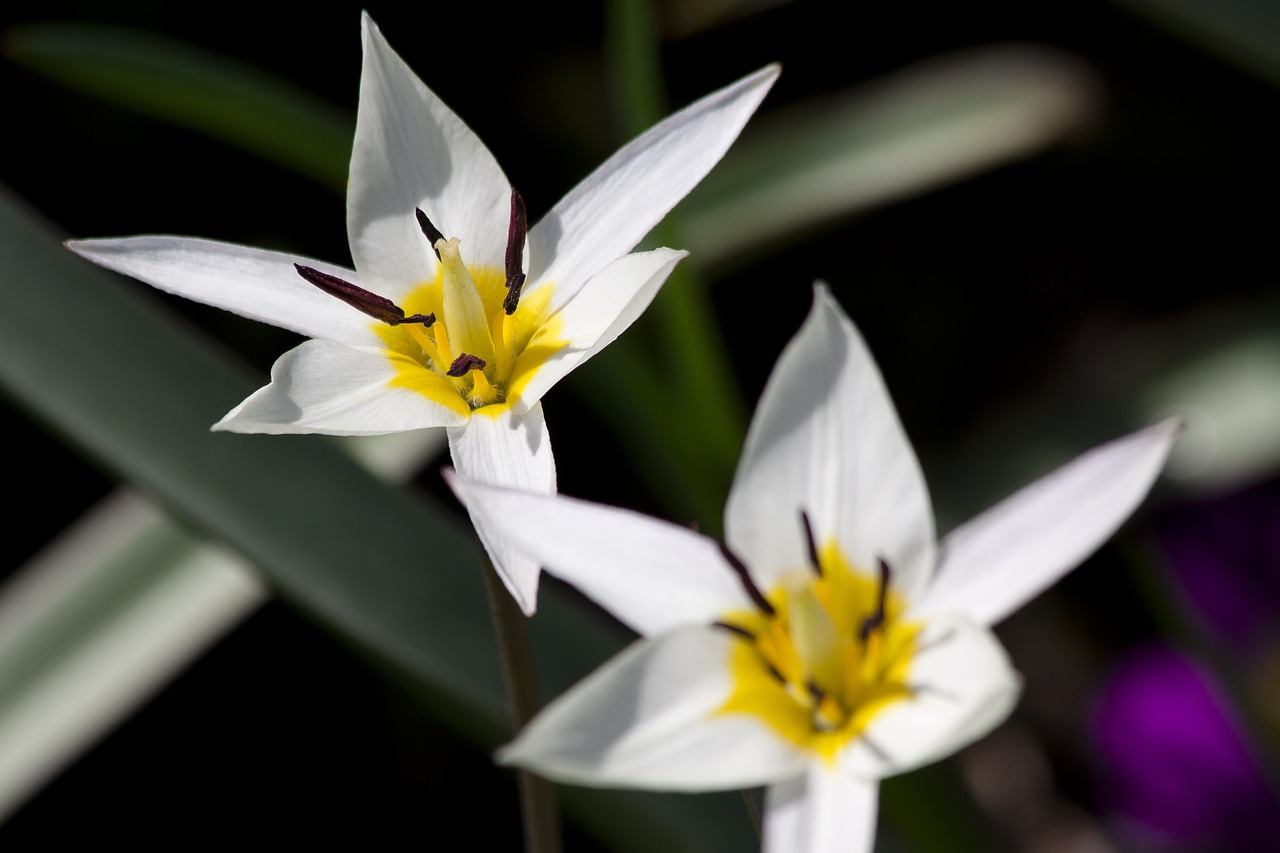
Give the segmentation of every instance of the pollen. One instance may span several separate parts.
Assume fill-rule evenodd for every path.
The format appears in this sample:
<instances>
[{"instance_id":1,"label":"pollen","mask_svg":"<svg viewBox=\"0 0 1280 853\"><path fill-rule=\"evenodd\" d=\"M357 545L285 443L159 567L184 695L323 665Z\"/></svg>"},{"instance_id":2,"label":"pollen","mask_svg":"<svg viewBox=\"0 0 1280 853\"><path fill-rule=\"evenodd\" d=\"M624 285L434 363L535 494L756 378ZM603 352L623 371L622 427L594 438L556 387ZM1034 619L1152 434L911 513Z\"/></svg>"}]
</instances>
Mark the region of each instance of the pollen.
<instances>
[{"instance_id":1,"label":"pollen","mask_svg":"<svg viewBox=\"0 0 1280 853\"><path fill-rule=\"evenodd\" d=\"M882 562L878 572L860 571L846 560L834 543L811 550L819 565L799 569L765 595L770 607L726 614L718 623L736 636L730 652L731 694L717 714L748 714L762 720L785 739L832 762L841 748L863 735L874 717L886 708L913 695L908 681L921 625L902 618L906 602L890 588L888 566Z\"/></svg>"}]
</instances>

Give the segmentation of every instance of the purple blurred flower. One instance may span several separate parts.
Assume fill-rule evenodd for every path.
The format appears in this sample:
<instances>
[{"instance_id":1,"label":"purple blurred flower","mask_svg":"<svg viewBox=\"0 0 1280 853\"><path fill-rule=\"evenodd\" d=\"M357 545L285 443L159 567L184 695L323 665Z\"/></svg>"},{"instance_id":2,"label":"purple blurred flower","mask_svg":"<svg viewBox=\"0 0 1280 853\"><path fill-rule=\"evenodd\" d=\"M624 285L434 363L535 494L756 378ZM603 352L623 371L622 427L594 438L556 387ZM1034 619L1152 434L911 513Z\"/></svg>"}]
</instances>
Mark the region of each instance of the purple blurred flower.
<instances>
[{"instance_id":1,"label":"purple blurred flower","mask_svg":"<svg viewBox=\"0 0 1280 853\"><path fill-rule=\"evenodd\" d=\"M1184 505L1166 515L1158 525L1158 538L1175 580L1208 630L1237 653L1252 654L1265 644L1280 639L1280 482L1271 482L1225 497Z\"/></svg>"},{"instance_id":2,"label":"purple blurred flower","mask_svg":"<svg viewBox=\"0 0 1280 853\"><path fill-rule=\"evenodd\" d=\"M1101 764L1102 792L1107 807L1142 850L1259 851L1280 849L1280 806L1249 747L1249 740L1225 693L1210 674L1186 656L1165 646L1152 644L1128 653L1102 686L1093 715L1094 735Z\"/></svg>"}]
</instances>

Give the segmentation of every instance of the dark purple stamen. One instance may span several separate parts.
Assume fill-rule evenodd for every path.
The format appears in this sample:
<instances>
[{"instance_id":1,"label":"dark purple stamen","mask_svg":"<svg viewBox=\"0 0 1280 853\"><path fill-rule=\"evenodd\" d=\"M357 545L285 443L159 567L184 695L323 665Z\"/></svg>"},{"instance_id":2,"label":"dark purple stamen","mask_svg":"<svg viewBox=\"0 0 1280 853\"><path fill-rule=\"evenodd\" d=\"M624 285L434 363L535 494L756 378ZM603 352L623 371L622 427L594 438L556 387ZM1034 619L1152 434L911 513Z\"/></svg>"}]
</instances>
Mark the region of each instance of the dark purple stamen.
<instances>
[{"instance_id":1,"label":"dark purple stamen","mask_svg":"<svg viewBox=\"0 0 1280 853\"><path fill-rule=\"evenodd\" d=\"M505 285L508 292L503 302L505 314L510 315L517 309L522 288L526 278L522 268L523 251L527 232L526 210L521 194L513 188L511 194L511 209L505 263L506 280Z\"/></svg>"},{"instance_id":2,"label":"dark purple stamen","mask_svg":"<svg viewBox=\"0 0 1280 853\"><path fill-rule=\"evenodd\" d=\"M487 365L485 360L473 355L462 353L452 363L446 372L448 376L457 378L464 376L473 369L482 369Z\"/></svg>"},{"instance_id":3,"label":"dark purple stamen","mask_svg":"<svg viewBox=\"0 0 1280 853\"><path fill-rule=\"evenodd\" d=\"M438 259L440 259L440 255L439 251L436 247L436 243L445 237L435 226L420 208L415 208L415 212L418 223L422 232L429 242Z\"/></svg>"},{"instance_id":4,"label":"dark purple stamen","mask_svg":"<svg viewBox=\"0 0 1280 853\"><path fill-rule=\"evenodd\" d=\"M724 543L718 543L723 556L738 577L748 595L760 610L770 617L776 614L775 608L771 605L751 578L746 566Z\"/></svg>"},{"instance_id":5,"label":"dark purple stamen","mask_svg":"<svg viewBox=\"0 0 1280 853\"><path fill-rule=\"evenodd\" d=\"M887 593L891 575L891 568L883 558L878 558L880 578L877 607L873 613L862 622L859 633L860 640L865 641L871 633L882 625L886 616Z\"/></svg>"},{"instance_id":6,"label":"dark purple stamen","mask_svg":"<svg viewBox=\"0 0 1280 853\"><path fill-rule=\"evenodd\" d=\"M748 630L733 624L721 621L716 621L712 623L712 627L718 628L729 632L737 636L751 641L755 641L755 636Z\"/></svg>"},{"instance_id":7,"label":"dark purple stamen","mask_svg":"<svg viewBox=\"0 0 1280 853\"><path fill-rule=\"evenodd\" d=\"M808 555L813 569L818 577L822 577L823 573L819 558L817 544L810 517L806 511L802 509L800 512L801 521L805 536Z\"/></svg>"},{"instance_id":8,"label":"dark purple stamen","mask_svg":"<svg viewBox=\"0 0 1280 853\"><path fill-rule=\"evenodd\" d=\"M407 317L403 310L391 301L335 276L295 263L295 268L301 277L326 293L340 300L363 313L389 325L394 326L409 323L421 323L427 327L433 326L436 318L434 314L415 314Z\"/></svg>"}]
</instances>

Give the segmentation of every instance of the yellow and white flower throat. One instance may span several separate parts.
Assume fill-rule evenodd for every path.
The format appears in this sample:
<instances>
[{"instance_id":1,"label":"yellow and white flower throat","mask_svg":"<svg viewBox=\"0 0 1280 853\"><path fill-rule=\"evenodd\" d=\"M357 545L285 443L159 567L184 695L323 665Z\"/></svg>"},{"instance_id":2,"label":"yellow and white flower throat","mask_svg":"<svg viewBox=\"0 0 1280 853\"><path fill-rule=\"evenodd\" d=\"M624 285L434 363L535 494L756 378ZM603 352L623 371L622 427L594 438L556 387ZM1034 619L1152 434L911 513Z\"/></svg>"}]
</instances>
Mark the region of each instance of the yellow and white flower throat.
<instances>
[{"instance_id":1,"label":"yellow and white flower throat","mask_svg":"<svg viewBox=\"0 0 1280 853\"><path fill-rule=\"evenodd\" d=\"M554 286L546 282L521 298L513 315L505 314L506 276L502 269L485 267L469 268L462 261L457 238L436 242L441 261L434 279L420 283L404 298L402 306L406 314L434 314L436 321L429 327L411 322L395 326L375 322L372 328L387 348L386 354L396 371L390 385L411 390L463 414L496 415L517 401L529 380L549 358L569 343L560 336L560 320L550 315L549 307ZM468 370L461 376L449 375L450 368L462 353L482 360L485 367Z\"/></svg>"},{"instance_id":2,"label":"yellow and white flower throat","mask_svg":"<svg viewBox=\"0 0 1280 853\"><path fill-rule=\"evenodd\" d=\"M732 645L729 662L733 691L718 713L747 714L760 718L783 738L832 762L840 748L863 735L874 717L888 706L913 696L908 680L922 624L903 620L904 599L870 575L853 569L833 542L817 552L821 574L806 569L764 594L774 613L757 610L736 611L725 615L719 623L742 637ZM864 629L879 611L883 594L883 611L877 625Z\"/></svg>"}]
</instances>

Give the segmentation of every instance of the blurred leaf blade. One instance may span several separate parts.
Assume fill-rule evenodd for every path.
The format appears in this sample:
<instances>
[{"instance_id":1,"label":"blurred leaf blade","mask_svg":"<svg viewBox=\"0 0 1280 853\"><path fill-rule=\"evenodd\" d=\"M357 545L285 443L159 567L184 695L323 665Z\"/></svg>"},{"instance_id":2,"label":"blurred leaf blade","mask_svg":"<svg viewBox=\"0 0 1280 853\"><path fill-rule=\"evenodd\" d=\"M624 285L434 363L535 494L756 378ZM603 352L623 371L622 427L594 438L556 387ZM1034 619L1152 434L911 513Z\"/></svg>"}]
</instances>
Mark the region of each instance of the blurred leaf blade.
<instances>
[{"instance_id":1,"label":"blurred leaf blade","mask_svg":"<svg viewBox=\"0 0 1280 853\"><path fill-rule=\"evenodd\" d=\"M1268 0L1117 0L1118 3L1236 65L1274 84L1280 85L1280 5Z\"/></svg>"},{"instance_id":2,"label":"blurred leaf blade","mask_svg":"<svg viewBox=\"0 0 1280 853\"><path fill-rule=\"evenodd\" d=\"M18 809L36 792L232 628L267 599L267 590L238 556L199 541L136 494L122 490L108 497L0 587L0 756L0 822Z\"/></svg>"},{"instance_id":3,"label":"blurred leaf blade","mask_svg":"<svg viewBox=\"0 0 1280 853\"><path fill-rule=\"evenodd\" d=\"M592 381L593 393L583 396L629 445L638 468L656 485L655 492L674 512L693 517L702 529L714 535L720 528L723 505L745 431L746 409L738 393L729 358L706 288L693 269L684 263L672 273L637 328L617 341L596 361L595 370L609 375L606 381ZM649 0L611 0L606 5L605 51L610 81L620 97L622 136L636 135L660 121L667 110L655 10ZM665 218L647 237L647 245L683 246L686 242L676 214ZM646 339L641 329L661 328L661 332ZM680 411L680 417L668 417L670 411Z\"/></svg>"},{"instance_id":4,"label":"blurred leaf blade","mask_svg":"<svg viewBox=\"0 0 1280 853\"><path fill-rule=\"evenodd\" d=\"M8 198L0 202L1 278L0 378L10 393L99 462L138 485L199 526L232 543L264 568L277 589L359 642L478 711L481 728L495 736L501 694L478 574L461 569L479 557L472 541L438 512L425 511L405 494L378 481L329 441L308 437L273 440L210 433L208 427L222 410L252 390L252 383L187 329L115 278L79 261ZM92 333L67 334L65 323L48 305L72 305L94 319ZM476 659L463 666L443 652L457 637ZM451 598L439 621L421 617ZM432 543L429 556L416 546L419 540Z\"/></svg>"},{"instance_id":5,"label":"blurred leaf blade","mask_svg":"<svg viewBox=\"0 0 1280 853\"><path fill-rule=\"evenodd\" d=\"M295 171L339 193L344 192L354 126L354 118L310 94L263 71L166 38L120 28L83 24L34 24L11 29L5 34L4 51L9 58L67 87L148 116L207 134Z\"/></svg>"},{"instance_id":6,"label":"blurred leaf blade","mask_svg":"<svg viewBox=\"0 0 1280 853\"><path fill-rule=\"evenodd\" d=\"M0 756L0 823L17 811L39 790L150 699L264 603L270 594L255 571L237 554L195 536L140 495L122 487L106 497L0 585ZM367 467L394 483L406 479L439 451L445 439L437 430L350 440L345 446Z\"/></svg>"},{"instance_id":7,"label":"blurred leaf blade","mask_svg":"<svg viewBox=\"0 0 1280 853\"><path fill-rule=\"evenodd\" d=\"M777 243L825 222L939 188L979 172L1033 154L1090 121L1100 99L1094 73L1076 57L1044 47L1014 44L981 48L933 58L869 85L761 117L681 207L689 248L700 265L717 265L757 251L761 245Z\"/></svg>"},{"instance_id":8,"label":"blurred leaf blade","mask_svg":"<svg viewBox=\"0 0 1280 853\"><path fill-rule=\"evenodd\" d=\"M509 734L509 728L475 541L440 509L376 479L335 445L319 437L242 436L210 433L207 426L253 388L251 383L181 323L110 275L75 258L6 191L0 203L0 386L94 459L163 501L171 510L230 543L259 566L277 592L395 671L408 674L424 688L434 717L487 749ZM569 800L586 813L586 821L622 849L736 850L750 839L750 828L735 796L645 797L575 790ZM542 680L557 692L618 650L623 638L549 587L532 628L539 656ZM49 305L71 305L94 320L92 329L68 333L66 316Z\"/></svg>"}]
</instances>

